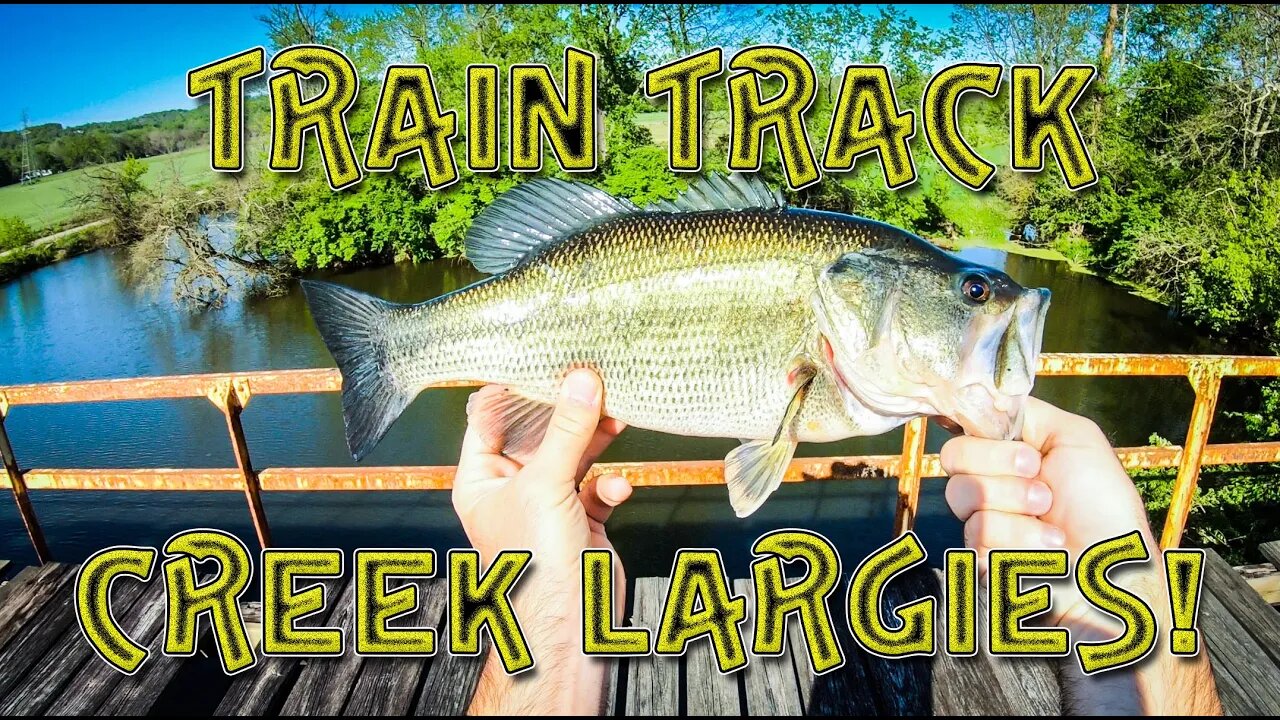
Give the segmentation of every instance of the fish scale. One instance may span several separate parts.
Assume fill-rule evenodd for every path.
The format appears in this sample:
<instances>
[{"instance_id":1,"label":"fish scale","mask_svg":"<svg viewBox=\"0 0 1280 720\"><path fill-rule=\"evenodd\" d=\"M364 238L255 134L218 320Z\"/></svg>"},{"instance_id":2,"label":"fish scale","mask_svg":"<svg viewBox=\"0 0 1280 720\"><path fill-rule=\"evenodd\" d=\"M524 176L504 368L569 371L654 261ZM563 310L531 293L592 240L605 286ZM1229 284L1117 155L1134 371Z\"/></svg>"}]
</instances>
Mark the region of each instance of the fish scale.
<instances>
[{"instance_id":1,"label":"fish scale","mask_svg":"<svg viewBox=\"0 0 1280 720\"><path fill-rule=\"evenodd\" d=\"M823 218L814 223L809 213L712 211L686 215L655 213L609 221L549 249L525 266L432 302L403 310L395 319L388 360L418 387L448 380L472 379L509 385L533 400L553 402L560 381L571 368L591 367L600 374L606 389L606 412L628 424L682 435L761 439L772 438L793 391L786 376L793 359L813 333L812 299L819 271L842 254L866 246L868 234ZM845 415L833 379L826 375L798 418L795 439L821 442L858 433Z\"/></svg>"}]
</instances>

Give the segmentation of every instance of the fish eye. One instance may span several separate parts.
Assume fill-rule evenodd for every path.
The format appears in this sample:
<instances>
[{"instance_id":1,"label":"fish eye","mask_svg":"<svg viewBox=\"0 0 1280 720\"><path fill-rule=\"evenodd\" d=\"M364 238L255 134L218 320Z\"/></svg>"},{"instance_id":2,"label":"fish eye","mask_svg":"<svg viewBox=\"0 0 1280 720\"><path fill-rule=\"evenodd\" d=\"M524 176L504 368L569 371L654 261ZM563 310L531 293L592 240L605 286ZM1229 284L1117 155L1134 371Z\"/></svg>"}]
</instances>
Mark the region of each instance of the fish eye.
<instances>
[{"instance_id":1,"label":"fish eye","mask_svg":"<svg viewBox=\"0 0 1280 720\"><path fill-rule=\"evenodd\" d=\"M984 303L991 297L991 285L988 279L980 275L969 275L963 281L961 287L961 292L966 299L972 302L980 304Z\"/></svg>"}]
</instances>

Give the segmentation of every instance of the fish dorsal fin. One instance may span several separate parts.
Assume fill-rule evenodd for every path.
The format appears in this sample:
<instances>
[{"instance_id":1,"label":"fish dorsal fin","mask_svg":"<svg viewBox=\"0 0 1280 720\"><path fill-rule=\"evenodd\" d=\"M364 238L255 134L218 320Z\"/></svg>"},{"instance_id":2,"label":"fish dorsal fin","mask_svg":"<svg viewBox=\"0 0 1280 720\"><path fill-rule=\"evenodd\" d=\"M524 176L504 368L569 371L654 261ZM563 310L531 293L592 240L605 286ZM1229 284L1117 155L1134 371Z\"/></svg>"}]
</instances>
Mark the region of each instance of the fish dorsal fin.
<instances>
[{"instance_id":1,"label":"fish dorsal fin","mask_svg":"<svg viewBox=\"0 0 1280 720\"><path fill-rule=\"evenodd\" d=\"M500 273L515 267L542 250L607 219L642 212L634 203L581 183L543 177L521 184L499 197L474 220L465 239L466 255L477 269L492 274ZM787 207L783 197L754 175L736 173L729 175L713 174L691 181L687 190L673 200L658 201L645 207L643 211L680 213L718 210L779 209Z\"/></svg>"},{"instance_id":2,"label":"fish dorsal fin","mask_svg":"<svg viewBox=\"0 0 1280 720\"><path fill-rule=\"evenodd\" d=\"M543 249L609 218L635 213L640 211L631 201L614 197L603 191L581 183L545 178L523 183L502 195L490 205L473 221L465 240L466 255L477 269L492 274L500 273L517 266Z\"/></svg>"},{"instance_id":3,"label":"fish dorsal fin","mask_svg":"<svg viewBox=\"0 0 1280 720\"><path fill-rule=\"evenodd\" d=\"M690 181L687 190L673 200L658 201L645 207L645 211L662 212L693 212L717 210L778 209L786 207L785 201L780 193L772 190L756 176L737 173L726 175L715 173Z\"/></svg>"}]
</instances>

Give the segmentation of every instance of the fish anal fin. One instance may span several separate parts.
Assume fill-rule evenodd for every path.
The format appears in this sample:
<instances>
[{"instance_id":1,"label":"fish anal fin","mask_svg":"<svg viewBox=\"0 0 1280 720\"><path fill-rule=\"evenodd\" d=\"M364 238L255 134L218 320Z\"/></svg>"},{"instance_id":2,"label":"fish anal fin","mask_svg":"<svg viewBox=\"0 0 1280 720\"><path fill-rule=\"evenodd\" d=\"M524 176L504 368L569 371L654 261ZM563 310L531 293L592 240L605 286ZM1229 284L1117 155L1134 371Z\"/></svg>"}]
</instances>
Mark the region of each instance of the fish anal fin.
<instances>
[{"instance_id":1,"label":"fish anal fin","mask_svg":"<svg viewBox=\"0 0 1280 720\"><path fill-rule=\"evenodd\" d=\"M798 443L788 440L776 442L757 440L739 446L729 453L725 460L725 475L731 504L737 517L746 517L754 513L779 486L794 455Z\"/></svg>"},{"instance_id":2,"label":"fish anal fin","mask_svg":"<svg viewBox=\"0 0 1280 720\"><path fill-rule=\"evenodd\" d=\"M760 440L747 442L730 452L725 461L725 475L732 507L738 517L745 517L755 512L780 485L793 458L798 443L791 438L790 429L797 417L817 372L812 363L802 360L793 365L787 376L794 391L772 441Z\"/></svg>"},{"instance_id":3,"label":"fish anal fin","mask_svg":"<svg viewBox=\"0 0 1280 720\"><path fill-rule=\"evenodd\" d=\"M471 395L467 404L468 423L477 430L481 438L487 445L520 462L525 462L533 455L543 439L553 411L552 405L527 398L506 386L489 385L482 388Z\"/></svg>"}]
</instances>

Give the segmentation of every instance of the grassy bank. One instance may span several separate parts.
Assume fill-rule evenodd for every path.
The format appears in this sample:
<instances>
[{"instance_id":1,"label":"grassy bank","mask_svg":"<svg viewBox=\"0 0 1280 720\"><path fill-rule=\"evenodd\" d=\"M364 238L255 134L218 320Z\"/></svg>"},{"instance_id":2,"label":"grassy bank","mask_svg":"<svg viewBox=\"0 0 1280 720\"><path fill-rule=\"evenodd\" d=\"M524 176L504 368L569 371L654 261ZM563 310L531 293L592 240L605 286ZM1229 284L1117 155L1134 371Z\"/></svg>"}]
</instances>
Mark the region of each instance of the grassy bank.
<instances>
[{"instance_id":1,"label":"grassy bank","mask_svg":"<svg viewBox=\"0 0 1280 720\"><path fill-rule=\"evenodd\" d=\"M0 255L0 282L6 282L25 273L50 264L104 247L107 243L107 236L104 226L96 226L82 229L68 234L53 241L17 249Z\"/></svg>"},{"instance_id":2,"label":"grassy bank","mask_svg":"<svg viewBox=\"0 0 1280 720\"><path fill-rule=\"evenodd\" d=\"M84 168L47 177L35 183L24 185L15 184L0 188L0 215L14 216L23 220L42 237L69 226L97 218L79 218L75 198L89 182L88 173L96 168ZM183 183L196 183L214 175L209 168L208 147L201 147L139 160L149 168L142 182L149 187L172 179L176 175Z\"/></svg>"}]
</instances>

